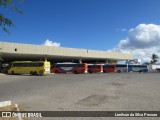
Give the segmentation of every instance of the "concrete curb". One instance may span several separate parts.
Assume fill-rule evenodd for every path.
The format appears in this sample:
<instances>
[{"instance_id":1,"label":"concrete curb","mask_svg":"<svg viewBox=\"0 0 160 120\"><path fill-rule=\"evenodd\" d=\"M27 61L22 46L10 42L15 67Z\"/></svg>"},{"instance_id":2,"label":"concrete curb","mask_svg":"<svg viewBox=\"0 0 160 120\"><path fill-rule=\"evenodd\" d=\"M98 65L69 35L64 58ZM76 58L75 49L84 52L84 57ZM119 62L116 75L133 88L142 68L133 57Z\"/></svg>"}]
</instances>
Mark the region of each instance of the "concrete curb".
<instances>
[{"instance_id":1,"label":"concrete curb","mask_svg":"<svg viewBox=\"0 0 160 120\"><path fill-rule=\"evenodd\" d=\"M4 107L9 106L11 105L11 101L2 101L4 102L0 102L0 107Z\"/></svg>"}]
</instances>

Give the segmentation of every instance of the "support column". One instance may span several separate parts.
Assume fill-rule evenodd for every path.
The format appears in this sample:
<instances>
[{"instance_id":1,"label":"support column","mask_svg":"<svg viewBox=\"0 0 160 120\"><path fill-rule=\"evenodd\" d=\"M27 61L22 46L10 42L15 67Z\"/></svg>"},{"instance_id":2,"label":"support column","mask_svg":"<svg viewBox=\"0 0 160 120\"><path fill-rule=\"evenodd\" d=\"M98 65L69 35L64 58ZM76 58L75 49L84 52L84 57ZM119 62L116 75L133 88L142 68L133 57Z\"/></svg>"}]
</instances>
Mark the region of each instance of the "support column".
<instances>
[{"instance_id":1,"label":"support column","mask_svg":"<svg viewBox=\"0 0 160 120\"><path fill-rule=\"evenodd\" d=\"M80 58L79 61L79 63L82 63L82 58Z\"/></svg>"},{"instance_id":2,"label":"support column","mask_svg":"<svg viewBox=\"0 0 160 120\"><path fill-rule=\"evenodd\" d=\"M109 62L109 60L107 58L105 62L107 65Z\"/></svg>"},{"instance_id":3,"label":"support column","mask_svg":"<svg viewBox=\"0 0 160 120\"><path fill-rule=\"evenodd\" d=\"M74 63L74 59L73 58L71 62Z\"/></svg>"},{"instance_id":4,"label":"support column","mask_svg":"<svg viewBox=\"0 0 160 120\"><path fill-rule=\"evenodd\" d=\"M127 68L127 72L129 72L128 69L128 62L130 61L126 60Z\"/></svg>"},{"instance_id":5,"label":"support column","mask_svg":"<svg viewBox=\"0 0 160 120\"><path fill-rule=\"evenodd\" d=\"M47 62L47 56L45 54L45 62Z\"/></svg>"}]
</instances>

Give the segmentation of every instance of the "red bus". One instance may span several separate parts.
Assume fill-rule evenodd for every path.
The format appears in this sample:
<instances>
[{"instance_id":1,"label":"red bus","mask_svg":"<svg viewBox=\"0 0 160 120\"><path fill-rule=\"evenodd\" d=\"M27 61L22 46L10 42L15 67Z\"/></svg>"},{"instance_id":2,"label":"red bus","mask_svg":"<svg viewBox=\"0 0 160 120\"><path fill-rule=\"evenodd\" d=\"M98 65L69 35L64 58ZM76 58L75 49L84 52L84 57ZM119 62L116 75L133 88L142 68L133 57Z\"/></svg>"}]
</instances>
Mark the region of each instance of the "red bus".
<instances>
[{"instance_id":1,"label":"red bus","mask_svg":"<svg viewBox=\"0 0 160 120\"><path fill-rule=\"evenodd\" d=\"M51 73L73 73L77 74L82 73L87 73L87 64L85 63L56 63L58 64L53 64L51 67Z\"/></svg>"},{"instance_id":2,"label":"red bus","mask_svg":"<svg viewBox=\"0 0 160 120\"><path fill-rule=\"evenodd\" d=\"M113 64L107 64L103 65L103 71L104 73L115 72L115 67L117 67Z\"/></svg>"},{"instance_id":3,"label":"red bus","mask_svg":"<svg viewBox=\"0 0 160 120\"><path fill-rule=\"evenodd\" d=\"M96 73L103 72L103 66L100 64L89 64L88 67L88 73Z\"/></svg>"}]
</instances>

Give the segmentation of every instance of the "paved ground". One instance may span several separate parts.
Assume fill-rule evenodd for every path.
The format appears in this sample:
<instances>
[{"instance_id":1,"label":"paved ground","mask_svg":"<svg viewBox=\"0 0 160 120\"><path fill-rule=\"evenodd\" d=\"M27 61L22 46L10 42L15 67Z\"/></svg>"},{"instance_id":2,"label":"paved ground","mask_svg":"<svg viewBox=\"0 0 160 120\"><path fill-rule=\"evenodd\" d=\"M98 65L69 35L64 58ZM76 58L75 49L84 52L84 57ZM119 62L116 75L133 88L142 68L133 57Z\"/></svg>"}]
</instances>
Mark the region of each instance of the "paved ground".
<instances>
[{"instance_id":1,"label":"paved ground","mask_svg":"<svg viewBox=\"0 0 160 120\"><path fill-rule=\"evenodd\" d=\"M0 101L6 100L10 100L14 103L18 103L20 105L24 106L25 110L30 110L35 111L33 110L43 111L47 110L60 111L90 111L88 110L95 111L160 111L160 73L120 73L122 74L114 73L108 74L56 74L45 76L39 76L17 75L0 75ZM93 118L50 118L50 120L55 119L66 119L70 120L71 119L92 120ZM116 120L123 119L129 119L127 118L111 118ZM104 119L104 120L109 118L94 118L95 119ZM145 119L143 118L130 118L133 119ZM145 118L148 119L157 119L155 118Z\"/></svg>"}]
</instances>

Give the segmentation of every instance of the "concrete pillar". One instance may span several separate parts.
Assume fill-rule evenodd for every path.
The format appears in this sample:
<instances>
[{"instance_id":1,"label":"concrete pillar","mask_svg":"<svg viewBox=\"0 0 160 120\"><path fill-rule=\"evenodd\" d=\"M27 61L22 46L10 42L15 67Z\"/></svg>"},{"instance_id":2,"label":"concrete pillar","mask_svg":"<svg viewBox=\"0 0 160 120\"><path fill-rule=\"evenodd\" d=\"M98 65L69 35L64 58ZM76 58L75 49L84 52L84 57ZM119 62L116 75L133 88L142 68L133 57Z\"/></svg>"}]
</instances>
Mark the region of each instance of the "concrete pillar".
<instances>
[{"instance_id":1,"label":"concrete pillar","mask_svg":"<svg viewBox=\"0 0 160 120\"><path fill-rule=\"evenodd\" d=\"M79 61L79 63L82 63L82 58L80 58Z\"/></svg>"},{"instance_id":2,"label":"concrete pillar","mask_svg":"<svg viewBox=\"0 0 160 120\"><path fill-rule=\"evenodd\" d=\"M99 62L99 60L96 60L96 64L100 63Z\"/></svg>"},{"instance_id":3,"label":"concrete pillar","mask_svg":"<svg viewBox=\"0 0 160 120\"><path fill-rule=\"evenodd\" d=\"M47 56L45 54L45 62L47 62Z\"/></svg>"},{"instance_id":4,"label":"concrete pillar","mask_svg":"<svg viewBox=\"0 0 160 120\"><path fill-rule=\"evenodd\" d=\"M128 66L129 60L126 60L127 68L127 73L128 71Z\"/></svg>"},{"instance_id":5,"label":"concrete pillar","mask_svg":"<svg viewBox=\"0 0 160 120\"><path fill-rule=\"evenodd\" d=\"M109 62L109 60L107 58L105 62L107 65Z\"/></svg>"},{"instance_id":6,"label":"concrete pillar","mask_svg":"<svg viewBox=\"0 0 160 120\"><path fill-rule=\"evenodd\" d=\"M73 58L71 62L74 63L74 59Z\"/></svg>"}]
</instances>

